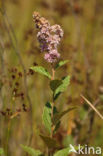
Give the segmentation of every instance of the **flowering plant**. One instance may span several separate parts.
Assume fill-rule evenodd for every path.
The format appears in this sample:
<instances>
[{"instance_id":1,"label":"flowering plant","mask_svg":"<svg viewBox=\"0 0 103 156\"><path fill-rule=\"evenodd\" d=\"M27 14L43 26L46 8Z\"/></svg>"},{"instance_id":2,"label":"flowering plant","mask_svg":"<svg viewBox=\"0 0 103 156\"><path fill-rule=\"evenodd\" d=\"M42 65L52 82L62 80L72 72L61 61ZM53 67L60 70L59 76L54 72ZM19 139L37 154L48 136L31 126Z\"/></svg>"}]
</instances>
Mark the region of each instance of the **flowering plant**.
<instances>
[{"instance_id":1,"label":"flowering plant","mask_svg":"<svg viewBox=\"0 0 103 156\"><path fill-rule=\"evenodd\" d=\"M41 50L41 51L45 51L46 52L44 57L47 62L53 63L57 61L57 60L60 56L60 54L58 52L57 47L60 42L60 41L63 36L63 31L59 25L55 25L51 26L49 22L44 18L39 15L39 13L35 12L34 11L33 18L36 24L36 28L40 29L39 30L38 34L37 32L37 37L40 44Z\"/></svg>"},{"instance_id":2,"label":"flowering plant","mask_svg":"<svg viewBox=\"0 0 103 156\"><path fill-rule=\"evenodd\" d=\"M69 109L62 111L64 112L59 112L56 106L56 100L62 92L64 92L67 88L70 83L70 77L69 75L60 79L55 78L55 73L57 70L59 68L68 62L67 60L58 62L59 57L60 59L60 54L58 53L57 46L59 45L60 41L63 36L63 31L59 25L55 25L51 26L49 22L43 16L42 18L38 12L34 12L33 17L36 27L39 31L37 34L37 37L40 44L41 51L45 53L44 55L44 59L48 62L51 63L52 67L51 72L52 70L52 74L49 73L44 67L40 66L35 66L31 67L32 70L48 77L50 81L50 87L52 91L52 101L47 102L44 107L43 114L43 122L45 127L47 131L46 135L40 134L41 139L42 139L48 148L48 152L44 153L40 152L39 150L35 150L27 146L22 145L22 147L25 151L34 156L38 156L45 155L45 154L49 156L68 156L69 152L69 147L67 148L61 149L60 145L61 144L57 142L54 136L58 129L59 129L62 117L67 113L75 108L73 106L68 108Z\"/></svg>"}]
</instances>

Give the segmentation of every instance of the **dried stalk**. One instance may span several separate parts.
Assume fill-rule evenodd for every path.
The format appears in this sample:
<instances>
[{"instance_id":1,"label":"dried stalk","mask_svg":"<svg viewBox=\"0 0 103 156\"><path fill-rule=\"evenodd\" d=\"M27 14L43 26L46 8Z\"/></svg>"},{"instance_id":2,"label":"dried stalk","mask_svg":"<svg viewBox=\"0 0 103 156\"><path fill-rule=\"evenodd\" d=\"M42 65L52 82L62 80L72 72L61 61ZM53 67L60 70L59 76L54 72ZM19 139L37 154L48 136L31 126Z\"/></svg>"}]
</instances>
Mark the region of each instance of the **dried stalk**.
<instances>
[{"instance_id":1,"label":"dried stalk","mask_svg":"<svg viewBox=\"0 0 103 156\"><path fill-rule=\"evenodd\" d=\"M97 113L99 117L103 120L103 117L101 113L95 108L93 104L89 101L82 95L81 96L87 103L96 113L96 115Z\"/></svg>"}]
</instances>

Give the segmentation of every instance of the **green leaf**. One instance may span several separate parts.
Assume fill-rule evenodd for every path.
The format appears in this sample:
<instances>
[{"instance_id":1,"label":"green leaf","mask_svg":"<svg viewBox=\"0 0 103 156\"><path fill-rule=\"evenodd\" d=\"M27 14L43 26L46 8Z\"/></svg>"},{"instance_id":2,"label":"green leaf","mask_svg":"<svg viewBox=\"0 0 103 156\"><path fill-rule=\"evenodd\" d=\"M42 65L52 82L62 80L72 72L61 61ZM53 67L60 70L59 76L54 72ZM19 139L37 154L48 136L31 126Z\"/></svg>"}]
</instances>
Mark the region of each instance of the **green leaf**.
<instances>
[{"instance_id":1,"label":"green leaf","mask_svg":"<svg viewBox=\"0 0 103 156\"><path fill-rule=\"evenodd\" d=\"M50 83L50 87L53 92L58 88L56 87L58 87L62 84L62 80L52 80Z\"/></svg>"},{"instance_id":2,"label":"green leaf","mask_svg":"<svg viewBox=\"0 0 103 156\"><path fill-rule=\"evenodd\" d=\"M68 76L63 79L61 84L56 88L54 95L54 99L56 99L56 98L60 93L65 91L70 83L70 76Z\"/></svg>"},{"instance_id":3,"label":"green leaf","mask_svg":"<svg viewBox=\"0 0 103 156\"><path fill-rule=\"evenodd\" d=\"M60 126L61 122L62 121L58 121L56 125L55 126L53 133L54 135L56 133Z\"/></svg>"},{"instance_id":4,"label":"green leaf","mask_svg":"<svg viewBox=\"0 0 103 156\"><path fill-rule=\"evenodd\" d=\"M4 152L3 148L0 148L0 155L4 154Z\"/></svg>"},{"instance_id":5,"label":"green leaf","mask_svg":"<svg viewBox=\"0 0 103 156\"><path fill-rule=\"evenodd\" d=\"M55 139L48 137L49 136L40 135L41 138L48 148L52 148L50 147L54 148L52 147L58 147L58 145Z\"/></svg>"},{"instance_id":6,"label":"green leaf","mask_svg":"<svg viewBox=\"0 0 103 156\"><path fill-rule=\"evenodd\" d=\"M56 152L54 155L55 156L68 156L70 148L68 147L69 148L65 148Z\"/></svg>"},{"instance_id":7,"label":"green leaf","mask_svg":"<svg viewBox=\"0 0 103 156\"><path fill-rule=\"evenodd\" d=\"M34 71L46 76L51 79L51 75L50 74L44 67L40 66L34 66L29 69L32 69Z\"/></svg>"},{"instance_id":8,"label":"green leaf","mask_svg":"<svg viewBox=\"0 0 103 156\"><path fill-rule=\"evenodd\" d=\"M43 153L42 155L41 151L33 149L33 148L27 146L21 145L21 146L25 152L26 152L32 156L43 156Z\"/></svg>"},{"instance_id":9,"label":"green leaf","mask_svg":"<svg viewBox=\"0 0 103 156\"><path fill-rule=\"evenodd\" d=\"M66 64L67 62L68 64L68 60L63 60L65 61L60 61L60 62L56 64L55 69L57 69L62 66Z\"/></svg>"},{"instance_id":10,"label":"green leaf","mask_svg":"<svg viewBox=\"0 0 103 156\"><path fill-rule=\"evenodd\" d=\"M53 123L56 124L57 124L60 119L66 114L71 111L75 109L77 107L70 107L72 108L68 108L68 109L64 111L59 113L59 112L54 115L53 119Z\"/></svg>"},{"instance_id":11,"label":"green leaf","mask_svg":"<svg viewBox=\"0 0 103 156\"><path fill-rule=\"evenodd\" d=\"M51 118L51 108L52 110L51 105L49 102L47 102L44 108L42 119L43 119L43 122L46 128L49 132L50 134L51 132L51 127L52 123Z\"/></svg>"}]
</instances>

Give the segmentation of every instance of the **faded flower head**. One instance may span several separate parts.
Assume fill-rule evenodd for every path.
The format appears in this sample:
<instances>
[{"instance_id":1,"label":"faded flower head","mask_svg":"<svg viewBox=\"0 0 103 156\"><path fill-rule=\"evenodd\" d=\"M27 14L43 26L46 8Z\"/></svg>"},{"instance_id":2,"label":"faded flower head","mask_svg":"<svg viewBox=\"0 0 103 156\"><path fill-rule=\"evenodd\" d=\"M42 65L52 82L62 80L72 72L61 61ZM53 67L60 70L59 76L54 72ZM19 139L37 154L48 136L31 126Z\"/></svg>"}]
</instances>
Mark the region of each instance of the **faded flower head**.
<instances>
[{"instance_id":1,"label":"faded flower head","mask_svg":"<svg viewBox=\"0 0 103 156\"><path fill-rule=\"evenodd\" d=\"M60 56L59 52L58 54L57 46L59 45L60 41L63 36L63 31L60 26L56 24L56 25L51 26L49 22L43 17L42 18L38 12L34 12L33 17L34 21L36 25L36 28L40 29L39 30L38 34L37 32L37 37L40 44L40 47L42 52L46 52L44 56L44 59L48 62L52 63L57 61L57 60Z\"/></svg>"}]
</instances>

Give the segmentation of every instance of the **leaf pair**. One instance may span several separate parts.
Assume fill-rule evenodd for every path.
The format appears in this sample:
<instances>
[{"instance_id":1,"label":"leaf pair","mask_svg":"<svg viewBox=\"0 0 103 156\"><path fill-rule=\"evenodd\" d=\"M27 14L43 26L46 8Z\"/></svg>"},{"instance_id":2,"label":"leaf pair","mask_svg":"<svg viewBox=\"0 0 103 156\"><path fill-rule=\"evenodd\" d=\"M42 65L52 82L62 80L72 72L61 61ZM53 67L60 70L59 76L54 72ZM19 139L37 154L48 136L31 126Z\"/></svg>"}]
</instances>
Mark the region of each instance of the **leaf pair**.
<instances>
[{"instance_id":1,"label":"leaf pair","mask_svg":"<svg viewBox=\"0 0 103 156\"><path fill-rule=\"evenodd\" d=\"M39 66L34 66L29 69L32 69L34 71L46 76L47 77L50 79L51 79L51 75L50 74L47 70L48 69L43 68L45 67ZM56 64L55 69L55 70L64 65L69 61L67 60L63 61L60 61L60 62Z\"/></svg>"},{"instance_id":2,"label":"leaf pair","mask_svg":"<svg viewBox=\"0 0 103 156\"><path fill-rule=\"evenodd\" d=\"M52 80L50 83L50 87L51 89L54 93L54 99L55 101L60 94L61 93L65 91L70 83L70 76L67 76L65 77L61 80Z\"/></svg>"},{"instance_id":3,"label":"leaf pair","mask_svg":"<svg viewBox=\"0 0 103 156\"><path fill-rule=\"evenodd\" d=\"M69 112L77 108L75 107L70 107L72 108L68 108L68 109L64 111L59 113L59 112L56 113L53 118L53 124L56 125L61 118Z\"/></svg>"},{"instance_id":4,"label":"leaf pair","mask_svg":"<svg viewBox=\"0 0 103 156\"><path fill-rule=\"evenodd\" d=\"M21 146L25 152L26 152L32 156L44 156L41 151L33 149L33 148L27 146L21 145ZM55 153L54 156L68 156L69 152L69 149L71 148L67 148L60 150ZM42 138L47 144L48 141L48 145L49 144L51 145L48 147L53 147L55 143L52 138L51 143L50 140L47 138L43 138L45 137L41 136ZM45 140L46 140L47 141L45 141ZM1 153L0 152L0 154L1 154Z\"/></svg>"},{"instance_id":5,"label":"leaf pair","mask_svg":"<svg viewBox=\"0 0 103 156\"><path fill-rule=\"evenodd\" d=\"M41 151L33 149L33 148L27 146L21 145L21 146L25 152L26 152L32 156L44 156L44 155ZM72 153L71 151L71 147L67 147L67 148L62 149L56 152L55 152L53 156L67 156ZM40 136L47 145L49 148L57 146L57 145L54 139L48 138L50 137L45 137L41 135ZM5 153L2 151L4 150L0 148L0 154L1 154ZM76 150L78 150L78 147L76 146L73 148Z\"/></svg>"},{"instance_id":6,"label":"leaf pair","mask_svg":"<svg viewBox=\"0 0 103 156\"><path fill-rule=\"evenodd\" d=\"M42 117L44 125L48 132L51 134L51 128L53 123L55 126L55 130L57 130L60 124L60 121L63 116L74 109L76 108L74 107L70 107L66 110L62 112L58 112L56 107L53 108L53 119L51 119L51 115L52 107L50 102L47 102L44 107L43 116Z\"/></svg>"}]
</instances>

